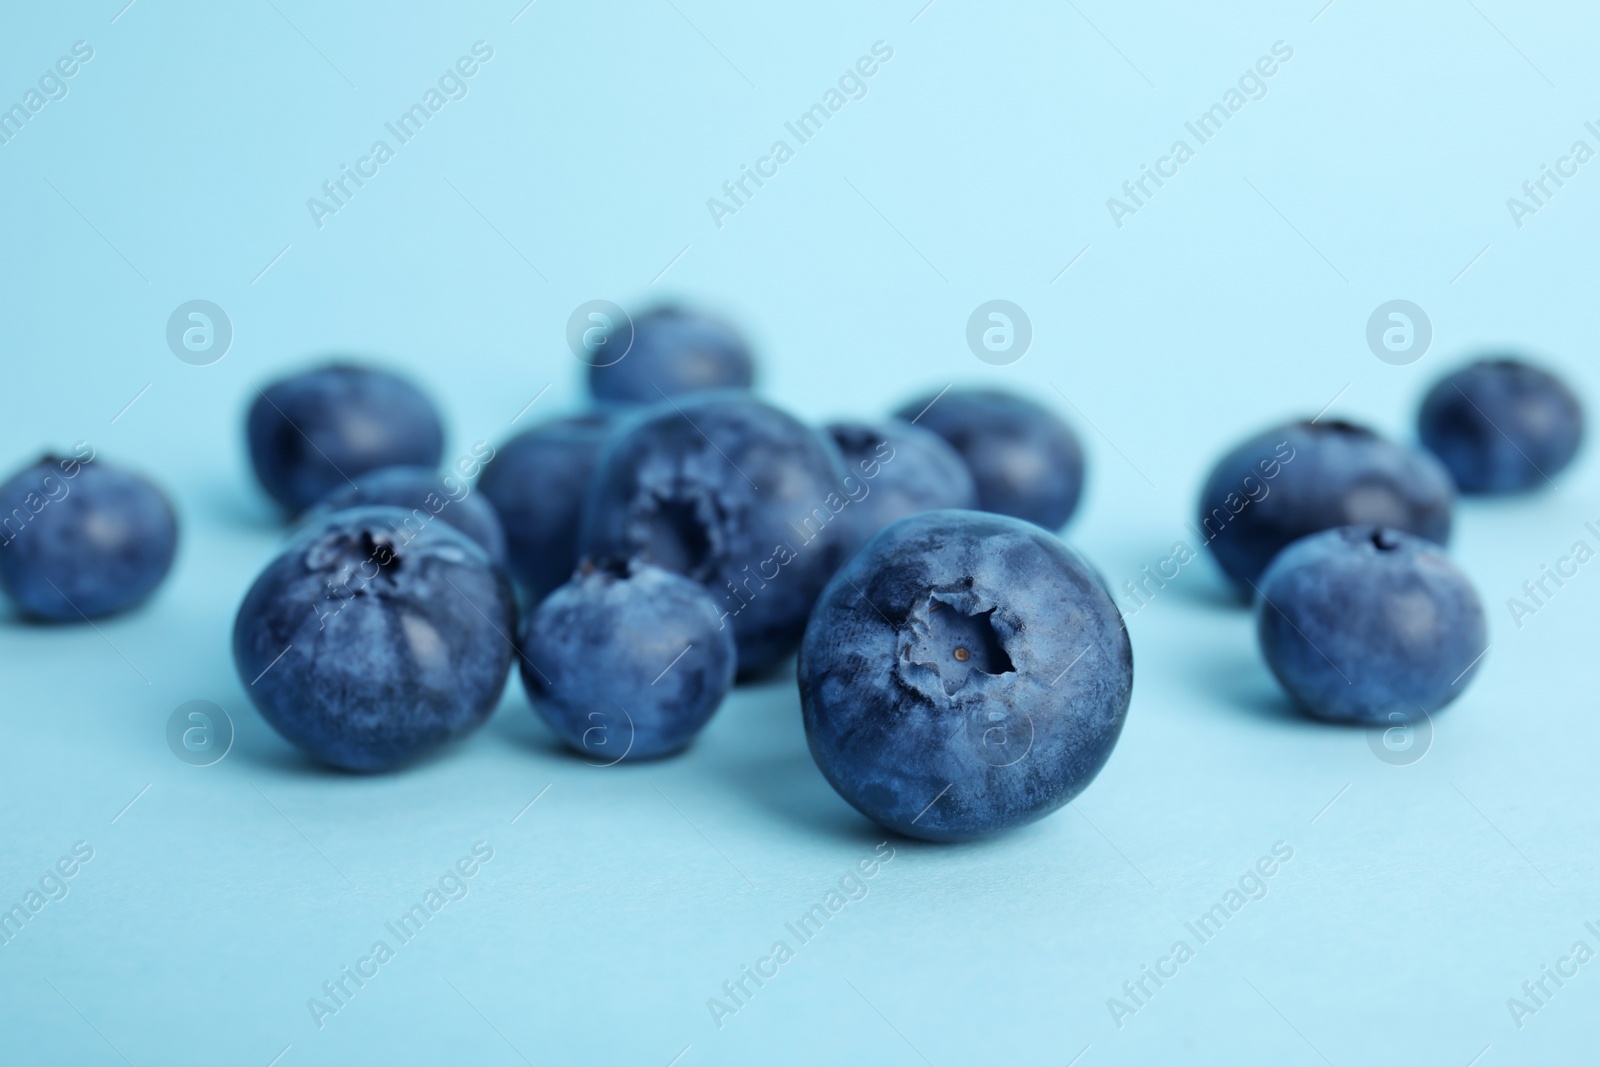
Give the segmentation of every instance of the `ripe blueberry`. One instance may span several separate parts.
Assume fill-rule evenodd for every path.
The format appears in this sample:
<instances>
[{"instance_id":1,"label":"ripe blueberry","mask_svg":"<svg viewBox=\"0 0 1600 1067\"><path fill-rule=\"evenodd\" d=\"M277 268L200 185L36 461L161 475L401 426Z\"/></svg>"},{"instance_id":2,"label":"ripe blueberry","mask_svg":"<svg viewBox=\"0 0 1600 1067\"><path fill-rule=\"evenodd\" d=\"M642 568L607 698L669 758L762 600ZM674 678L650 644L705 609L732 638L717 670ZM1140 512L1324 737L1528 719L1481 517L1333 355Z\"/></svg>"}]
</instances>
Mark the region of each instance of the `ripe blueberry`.
<instances>
[{"instance_id":1,"label":"ripe blueberry","mask_svg":"<svg viewBox=\"0 0 1600 1067\"><path fill-rule=\"evenodd\" d=\"M651 310L633 319L631 345L624 356L614 363L589 365L589 390L598 402L613 404L651 404L697 391L750 387L754 379L754 363L745 340L733 328L721 320L699 312L669 306Z\"/></svg>"},{"instance_id":2,"label":"ripe blueberry","mask_svg":"<svg viewBox=\"0 0 1600 1067\"><path fill-rule=\"evenodd\" d=\"M1391 442L1365 427L1335 419L1292 423L1258 434L1229 452L1212 468L1199 499L1197 532L1206 540L1223 572L1243 597L1248 595L1274 556L1292 541L1322 530L1350 524L1376 524L1396 528L1444 545L1449 539L1454 493L1447 471L1429 454Z\"/></svg>"},{"instance_id":3,"label":"ripe blueberry","mask_svg":"<svg viewBox=\"0 0 1600 1067\"><path fill-rule=\"evenodd\" d=\"M1084 457L1075 433L1050 410L1026 398L995 390L952 390L905 405L895 415L924 427L944 438L966 461L975 482L980 509L1022 518L1051 530L1059 529L1074 514L1084 483Z\"/></svg>"},{"instance_id":4,"label":"ripe blueberry","mask_svg":"<svg viewBox=\"0 0 1600 1067\"><path fill-rule=\"evenodd\" d=\"M934 432L897 419L873 423L853 421L831 423L825 430L842 452L847 475L843 484L852 502L845 516L853 533L849 555L890 523L920 512L941 509L976 509L977 495L972 476L960 454Z\"/></svg>"},{"instance_id":5,"label":"ripe blueberry","mask_svg":"<svg viewBox=\"0 0 1600 1067\"><path fill-rule=\"evenodd\" d=\"M661 756L683 749L713 715L734 680L737 652L731 630L722 624L716 605L700 584L648 564L585 564L571 580L548 595L527 618L522 634L521 676L529 697L545 722L573 749L604 763Z\"/></svg>"},{"instance_id":6,"label":"ripe blueberry","mask_svg":"<svg viewBox=\"0 0 1600 1067\"><path fill-rule=\"evenodd\" d=\"M232 645L237 672L256 708L281 735L318 761L355 772L392 769L480 726L494 709L509 674L517 616L511 581L473 540L442 522L411 531L404 526L411 513L400 508L371 506L339 511L300 531L252 584L236 616Z\"/></svg>"},{"instance_id":7,"label":"ripe blueberry","mask_svg":"<svg viewBox=\"0 0 1600 1067\"><path fill-rule=\"evenodd\" d=\"M1095 571L1059 539L1034 524L992 513L946 510L913 515L884 529L831 580L807 627L798 664L804 722L812 754L833 788L867 817L904 835L957 841L1033 821L1068 802L1088 785L1109 757L1129 707L1133 677L1131 645L1120 615Z\"/></svg>"},{"instance_id":8,"label":"ripe blueberry","mask_svg":"<svg viewBox=\"0 0 1600 1067\"><path fill-rule=\"evenodd\" d=\"M536 602L570 577L577 563L577 536L584 499L600 450L617 419L605 414L592 414L555 420L533 427L502 444L479 478L478 488L497 512L506 539L508 566Z\"/></svg>"},{"instance_id":9,"label":"ripe blueberry","mask_svg":"<svg viewBox=\"0 0 1600 1067\"><path fill-rule=\"evenodd\" d=\"M1427 394L1419 411L1418 426L1421 443L1444 463L1461 492L1471 494L1509 493L1544 486L1574 459L1584 434L1584 417L1579 401L1565 383L1547 371L1510 357L1476 362L1441 379Z\"/></svg>"},{"instance_id":10,"label":"ripe blueberry","mask_svg":"<svg viewBox=\"0 0 1600 1067\"><path fill-rule=\"evenodd\" d=\"M165 494L145 477L91 458L45 456L0 486L0 585L24 613L43 620L62 621L103 617L126 609L145 599L160 583L174 562L178 520Z\"/></svg>"},{"instance_id":11,"label":"ripe blueberry","mask_svg":"<svg viewBox=\"0 0 1600 1067\"><path fill-rule=\"evenodd\" d=\"M443 449L443 428L432 402L412 383L387 371L336 364L292 375L261 390L248 411L247 438L252 465L262 486L288 511L296 514L335 488L368 471L390 466L438 467Z\"/></svg>"},{"instance_id":12,"label":"ripe blueberry","mask_svg":"<svg viewBox=\"0 0 1600 1067\"><path fill-rule=\"evenodd\" d=\"M1256 609L1259 641L1268 666L1298 703L1313 716L1335 721L1375 725L1414 721L1445 706L1461 694L1479 666L1487 643L1485 615L1474 587L1437 544L1398 530L1367 525L1330 529L1297 541L1280 553L1262 577Z\"/></svg>"},{"instance_id":13,"label":"ripe blueberry","mask_svg":"<svg viewBox=\"0 0 1600 1067\"><path fill-rule=\"evenodd\" d=\"M604 448L590 489L579 542L581 556L597 559L641 559L704 584L735 633L741 675L760 674L796 648L814 601L841 561L848 534L839 515L850 505L841 483L845 472L837 449L830 440L777 409L743 393L723 391L658 405L628 424Z\"/></svg>"}]
</instances>

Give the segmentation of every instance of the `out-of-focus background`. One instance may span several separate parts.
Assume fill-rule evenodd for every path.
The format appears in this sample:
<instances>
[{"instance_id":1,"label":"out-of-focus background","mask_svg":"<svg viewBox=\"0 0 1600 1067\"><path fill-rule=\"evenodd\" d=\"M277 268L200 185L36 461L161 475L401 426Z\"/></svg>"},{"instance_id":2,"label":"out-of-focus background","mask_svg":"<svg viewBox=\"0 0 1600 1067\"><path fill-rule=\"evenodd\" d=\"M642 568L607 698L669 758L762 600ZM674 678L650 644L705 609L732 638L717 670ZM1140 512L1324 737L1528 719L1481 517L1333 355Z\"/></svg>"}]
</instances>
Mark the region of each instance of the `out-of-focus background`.
<instances>
[{"instance_id":1,"label":"out-of-focus background","mask_svg":"<svg viewBox=\"0 0 1600 1067\"><path fill-rule=\"evenodd\" d=\"M0 1060L81 1064L726 1063L1547 1063L1586 1056L1600 990L1600 962L1553 983L1578 941L1600 953L1595 627L1600 574L1582 570L1518 626L1505 603L1600 522L1593 454L1534 497L1461 505L1453 550L1485 597L1493 643L1473 688L1422 735L1394 740L1310 723L1292 712L1257 655L1249 613L1228 605L1208 558L1190 563L1145 606L1122 597L1136 654L1134 706L1112 762L1071 809L994 841L949 847L886 838L831 792L807 754L791 675L738 690L683 758L600 770L560 751L514 681L488 727L423 766L375 779L308 766L251 710L228 656L233 610L283 530L247 471L240 422L257 386L333 352L402 368L432 392L448 418L447 460L584 403L566 321L587 300L697 302L736 320L758 347L762 395L808 419L878 413L950 383L992 382L1043 400L1074 423L1090 452L1089 490L1066 534L1120 589L1184 542L1200 477L1224 447L1273 421L1326 410L1404 437L1426 383L1476 350L1509 344L1561 371L1600 410L1592 309L1600 176L1594 13L1583 5L1482 0L1001 5L945 0L765 7L696 0L415 4L96 2L10 6L0 17L0 459L8 468L79 441L165 485L184 523L176 570L147 607L88 628L0 624L0 906L19 902L75 847L93 856L0 950ZM219 704L236 734L223 760L191 767L167 747L168 717L190 699ZM475 846L493 855L409 942L387 930ZM1208 939L1189 928L1274 849L1293 852ZM806 942L786 929L862 862L893 853ZM168 320L195 299L215 304L218 343L179 359ZM994 299L1029 343L978 358L968 319ZM1368 344L1374 313L1404 299L1411 347ZM760 986L745 978L782 940L794 953ZM381 940L393 955L359 986L346 976Z\"/></svg>"}]
</instances>

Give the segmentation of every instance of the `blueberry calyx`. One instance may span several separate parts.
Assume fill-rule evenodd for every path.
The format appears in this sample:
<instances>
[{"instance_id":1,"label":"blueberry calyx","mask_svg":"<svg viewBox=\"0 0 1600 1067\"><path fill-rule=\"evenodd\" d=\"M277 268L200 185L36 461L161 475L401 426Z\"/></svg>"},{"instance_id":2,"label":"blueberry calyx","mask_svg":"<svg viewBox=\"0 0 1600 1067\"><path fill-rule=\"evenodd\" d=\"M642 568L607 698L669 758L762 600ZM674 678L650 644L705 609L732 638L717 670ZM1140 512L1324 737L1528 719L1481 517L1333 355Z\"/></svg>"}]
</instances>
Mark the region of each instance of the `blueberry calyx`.
<instances>
[{"instance_id":1,"label":"blueberry calyx","mask_svg":"<svg viewBox=\"0 0 1600 1067\"><path fill-rule=\"evenodd\" d=\"M585 557L579 565L578 572L580 576L587 578L597 575L606 580L627 580L632 576L636 568L636 561L618 556L605 556L603 557Z\"/></svg>"},{"instance_id":2,"label":"blueberry calyx","mask_svg":"<svg viewBox=\"0 0 1600 1067\"><path fill-rule=\"evenodd\" d=\"M1370 543L1380 551L1392 551L1401 547L1402 542L1393 530L1382 527L1373 530L1370 535Z\"/></svg>"},{"instance_id":3,"label":"blueberry calyx","mask_svg":"<svg viewBox=\"0 0 1600 1067\"><path fill-rule=\"evenodd\" d=\"M392 585L402 565L403 557L397 549L392 532L363 528L355 532L337 531L311 545L304 554L307 565L314 569L336 571L344 583L352 576L359 576L362 580L359 588L352 590L357 593L364 591L370 582L381 578Z\"/></svg>"},{"instance_id":4,"label":"blueberry calyx","mask_svg":"<svg viewBox=\"0 0 1600 1067\"><path fill-rule=\"evenodd\" d=\"M1014 665L1003 644L1002 629L995 626L996 606L978 606L974 594L932 592L907 618L908 626L901 634L900 670L926 676L925 671L934 674L944 695L951 698L967 689L963 696L979 695L999 676L1016 673Z\"/></svg>"}]
</instances>

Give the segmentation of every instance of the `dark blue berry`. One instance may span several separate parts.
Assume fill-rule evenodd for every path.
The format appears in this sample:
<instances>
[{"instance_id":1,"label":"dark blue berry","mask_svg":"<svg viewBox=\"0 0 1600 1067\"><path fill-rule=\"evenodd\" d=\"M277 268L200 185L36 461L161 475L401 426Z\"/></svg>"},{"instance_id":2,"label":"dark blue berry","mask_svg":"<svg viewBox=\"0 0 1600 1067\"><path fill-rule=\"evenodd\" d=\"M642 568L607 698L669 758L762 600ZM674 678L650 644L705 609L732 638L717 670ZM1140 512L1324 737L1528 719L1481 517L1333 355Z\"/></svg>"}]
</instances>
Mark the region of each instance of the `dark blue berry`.
<instances>
[{"instance_id":1,"label":"dark blue berry","mask_svg":"<svg viewBox=\"0 0 1600 1067\"><path fill-rule=\"evenodd\" d=\"M1229 452L1213 468L1200 495L1197 533L1207 542L1226 577L1247 597L1274 556L1288 544L1312 533L1344 525L1371 524L1396 528L1444 545L1449 540L1454 492L1448 473L1430 454L1395 443L1364 427L1335 419L1292 423L1258 434Z\"/></svg>"},{"instance_id":2,"label":"dark blue berry","mask_svg":"<svg viewBox=\"0 0 1600 1067\"><path fill-rule=\"evenodd\" d=\"M853 534L850 553L892 522L924 511L942 509L976 509L978 496L969 470L959 454L936 433L900 420L891 419L873 423L854 421L832 423L825 428L843 455L847 476L843 484L852 501L846 516Z\"/></svg>"},{"instance_id":3,"label":"dark blue berry","mask_svg":"<svg viewBox=\"0 0 1600 1067\"><path fill-rule=\"evenodd\" d=\"M287 377L260 391L249 408L247 438L252 465L264 489L288 511L296 514L335 488L369 471L390 466L438 467L443 449L443 426L431 401L409 381L386 371L343 365L331 365Z\"/></svg>"},{"instance_id":4,"label":"dark blue berry","mask_svg":"<svg viewBox=\"0 0 1600 1067\"><path fill-rule=\"evenodd\" d=\"M863 814L896 832L933 840L967 839L1032 821L1062 806L1084 789L1108 759L1129 707L1133 678L1131 646L1120 615L1094 569L1048 531L1017 519L972 511L933 511L888 526L841 570L822 596L808 625L798 664L803 718L812 754L828 781Z\"/></svg>"},{"instance_id":5,"label":"dark blue berry","mask_svg":"<svg viewBox=\"0 0 1600 1067\"><path fill-rule=\"evenodd\" d=\"M596 559L640 559L691 578L707 588L737 639L740 673L747 676L764 672L796 648L815 598L839 565L848 536L840 515L850 504L841 483L845 472L833 442L783 412L740 392L701 394L656 407L619 431L602 453L588 499L580 539L580 555Z\"/></svg>"},{"instance_id":6,"label":"dark blue berry","mask_svg":"<svg viewBox=\"0 0 1600 1067\"><path fill-rule=\"evenodd\" d=\"M497 512L506 538L508 564L514 576L524 585L535 602L571 577L577 562L577 539L583 504L601 447L618 419L607 414L591 414L548 422L531 428L501 445L480 476L477 487Z\"/></svg>"},{"instance_id":7,"label":"dark blue berry","mask_svg":"<svg viewBox=\"0 0 1600 1067\"><path fill-rule=\"evenodd\" d=\"M1316 717L1342 722L1382 725L1414 721L1447 705L1462 693L1477 670L1488 642L1484 612L1476 590L1438 545L1399 530L1372 526L1346 526L1318 533L1295 542L1278 555L1261 580L1256 609L1260 644L1269 667L1301 707Z\"/></svg>"},{"instance_id":8,"label":"dark blue berry","mask_svg":"<svg viewBox=\"0 0 1600 1067\"><path fill-rule=\"evenodd\" d=\"M1075 511L1084 483L1084 457L1075 433L1052 411L1028 399L997 390L952 390L932 395L900 408L896 416L928 429L945 439L964 459L973 477L981 510L1022 518L1051 530L1060 529Z\"/></svg>"},{"instance_id":9,"label":"dark blue berry","mask_svg":"<svg viewBox=\"0 0 1600 1067\"><path fill-rule=\"evenodd\" d=\"M625 355L614 363L592 363L589 372L590 390L597 401L616 404L649 404L699 391L751 387L754 379L754 363L746 341L727 323L706 314L670 306L652 310L633 318L631 343Z\"/></svg>"},{"instance_id":10,"label":"dark blue berry","mask_svg":"<svg viewBox=\"0 0 1600 1067\"><path fill-rule=\"evenodd\" d=\"M529 697L545 722L572 748L602 763L658 757L683 749L708 721L733 683L736 667L735 641L705 589L699 583L646 564L585 565L570 581L550 594L527 618L522 635L521 675Z\"/></svg>"},{"instance_id":11,"label":"dark blue berry","mask_svg":"<svg viewBox=\"0 0 1600 1067\"><path fill-rule=\"evenodd\" d=\"M404 525L411 513L398 508L375 506L340 511L299 532L253 583L236 616L232 643L237 672L255 706L278 732L314 759L353 772L390 770L480 726L493 711L507 679L514 648L516 609L510 579L473 540L444 523L433 522L413 532Z\"/></svg>"},{"instance_id":12,"label":"dark blue berry","mask_svg":"<svg viewBox=\"0 0 1600 1067\"><path fill-rule=\"evenodd\" d=\"M1511 357L1476 362L1441 379L1427 394L1419 411L1418 428L1422 444L1442 461L1463 494L1509 493L1545 486L1572 461L1582 442L1585 422L1581 405L1570 388L1551 373Z\"/></svg>"},{"instance_id":13,"label":"dark blue berry","mask_svg":"<svg viewBox=\"0 0 1600 1067\"><path fill-rule=\"evenodd\" d=\"M145 599L162 581L173 562L177 540L177 518L165 494L146 478L92 458L93 450L84 448L72 457L45 456L0 486L0 585L24 613L42 620L63 621L103 617L126 609Z\"/></svg>"}]
</instances>

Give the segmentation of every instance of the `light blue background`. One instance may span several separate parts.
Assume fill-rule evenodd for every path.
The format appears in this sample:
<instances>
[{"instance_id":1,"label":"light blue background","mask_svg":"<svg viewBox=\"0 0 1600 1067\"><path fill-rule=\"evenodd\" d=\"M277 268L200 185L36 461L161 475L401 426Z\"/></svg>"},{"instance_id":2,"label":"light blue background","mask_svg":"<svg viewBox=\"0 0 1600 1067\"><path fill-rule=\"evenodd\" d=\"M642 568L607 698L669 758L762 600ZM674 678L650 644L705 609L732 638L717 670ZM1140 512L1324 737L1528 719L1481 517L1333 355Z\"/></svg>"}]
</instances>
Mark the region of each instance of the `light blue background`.
<instances>
[{"instance_id":1,"label":"light blue background","mask_svg":"<svg viewBox=\"0 0 1600 1067\"><path fill-rule=\"evenodd\" d=\"M826 786L806 752L792 681L742 688L683 759L599 770L558 752L514 681L489 726L439 759L382 779L333 776L303 764L250 709L227 653L233 610L281 534L248 474L239 426L254 387L332 350L387 360L426 382L448 416L450 456L581 404L579 367L561 341L568 313L586 299L694 298L734 316L760 345L764 395L810 419L876 413L951 382L993 381L1043 399L1079 427L1091 456L1091 485L1068 534L1120 586L1182 538L1199 479L1219 450L1263 424L1324 409L1403 435L1427 381L1480 345L1524 345L1600 403L1593 338L1598 161L1517 229L1505 201L1600 119L1589 7L1485 0L1113 4L817 3L780 8L699 0L402 4L100 2L12 5L0 17L0 103L9 105L79 39L95 56L0 154L4 464L81 440L167 485L185 524L175 572L148 607L95 628L0 625L0 901L9 905L80 839L95 856L0 955L0 1061L95 1064L576 1063L1229 1063L1544 1063L1592 1057L1600 962L1590 963L1519 1031L1505 1002L1600 922L1595 629L1600 573L1592 564L1519 630L1504 603L1600 518L1592 453L1539 496L1461 506L1454 550L1487 601L1493 644L1478 677L1413 766L1380 762L1362 733L1314 725L1291 714L1255 652L1249 615L1224 605L1209 561L1197 561L1130 623L1139 673L1126 732L1109 766L1072 809L1002 839L952 848L894 841L895 859L719 1031L705 1003L883 839ZM304 204L481 38L495 57L344 209L318 230ZM1105 203L1280 39L1295 56L1137 215L1116 228ZM895 57L720 230L704 204L881 39ZM305 1006L480 839L495 858L322 1029ZM1279 840L1295 858L1120 1030L1106 1005ZM1036 329L1032 351L1009 368L980 364L962 339L971 309L993 297L1018 302ZM191 698L222 704L239 732L227 759L197 770L166 749L165 720ZM1371 310L1397 296L1425 307L1437 333L1426 359L1405 368L1379 362L1363 340ZM205 368L179 362L163 341L171 310L194 297L223 305L237 333L227 358Z\"/></svg>"}]
</instances>

